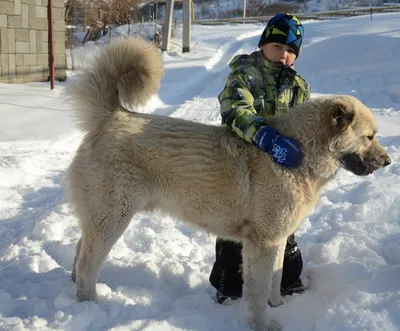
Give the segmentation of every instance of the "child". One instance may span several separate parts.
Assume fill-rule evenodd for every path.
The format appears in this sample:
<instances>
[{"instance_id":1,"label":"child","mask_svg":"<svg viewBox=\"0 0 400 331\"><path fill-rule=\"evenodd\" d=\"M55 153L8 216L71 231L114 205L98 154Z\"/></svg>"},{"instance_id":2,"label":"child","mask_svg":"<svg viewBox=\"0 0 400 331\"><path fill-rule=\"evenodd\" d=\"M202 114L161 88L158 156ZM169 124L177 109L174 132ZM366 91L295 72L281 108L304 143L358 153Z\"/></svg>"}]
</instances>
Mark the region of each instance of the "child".
<instances>
[{"instance_id":1,"label":"child","mask_svg":"<svg viewBox=\"0 0 400 331\"><path fill-rule=\"evenodd\" d=\"M295 16L284 13L279 13L270 19L261 36L258 46L260 50L248 55L238 55L230 63L231 71L227 79L225 87L218 97L220 103L223 122L243 139L253 144L270 155L275 162L285 167L294 168L300 165L303 159L303 155L296 141L281 135L265 123L265 118L287 111L292 107L309 99L311 90L309 85L297 73L293 68L299 54L304 34L303 26ZM242 260L242 244L231 241L217 238L216 247L216 260L210 275L210 282L217 290L217 302L222 303L229 297L235 299L242 296L242 289L243 281L241 268ZM303 264L300 251L293 235L288 238L285 254L281 286L282 295L289 295L304 291L303 285L299 277L301 273Z\"/></svg>"}]
</instances>

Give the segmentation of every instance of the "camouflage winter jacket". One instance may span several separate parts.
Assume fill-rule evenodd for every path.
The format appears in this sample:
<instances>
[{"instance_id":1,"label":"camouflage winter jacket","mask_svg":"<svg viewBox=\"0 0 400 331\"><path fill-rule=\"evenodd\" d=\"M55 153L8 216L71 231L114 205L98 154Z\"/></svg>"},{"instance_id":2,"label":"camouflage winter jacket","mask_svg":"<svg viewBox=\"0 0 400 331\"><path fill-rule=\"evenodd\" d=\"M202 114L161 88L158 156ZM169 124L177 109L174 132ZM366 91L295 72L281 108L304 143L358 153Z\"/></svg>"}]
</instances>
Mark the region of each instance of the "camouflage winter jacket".
<instances>
[{"instance_id":1,"label":"camouflage winter jacket","mask_svg":"<svg viewBox=\"0 0 400 331\"><path fill-rule=\"evenodd\" d=\"M263 125L265 125L265 118L276 115L281 112L285 112L291 107L309 100L311 89L305 80L298 75L296 71L289 67L275 64L268 62L264 57L261 51L256 51L249 55L244 55L236 56L230 63L231 71L227 79L225 87L218 97L221 108L222 121L242 138L249 142L252 142L252 138L256 131Z\"/></svg>"}]
</instances>

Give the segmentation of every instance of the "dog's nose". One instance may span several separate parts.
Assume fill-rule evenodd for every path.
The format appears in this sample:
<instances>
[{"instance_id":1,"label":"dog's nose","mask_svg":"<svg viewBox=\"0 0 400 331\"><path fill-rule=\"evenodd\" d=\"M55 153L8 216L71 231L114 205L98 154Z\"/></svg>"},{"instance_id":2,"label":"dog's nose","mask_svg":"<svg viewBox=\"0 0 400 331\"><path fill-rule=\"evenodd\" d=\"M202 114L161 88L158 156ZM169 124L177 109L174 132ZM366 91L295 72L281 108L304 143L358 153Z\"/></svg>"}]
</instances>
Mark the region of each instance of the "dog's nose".
<instances>
[{"instance_id":1,"label":"dog's nose","mask_svg":"<svg viewBox=\"0 0 400 331\"><path fill-rule=\"evenodd\" d=\"M383 155L383 165L384 167L389 165L391 164L391 160L389 156L385 155L384 157Z\"/></svg>"}]
</instances>

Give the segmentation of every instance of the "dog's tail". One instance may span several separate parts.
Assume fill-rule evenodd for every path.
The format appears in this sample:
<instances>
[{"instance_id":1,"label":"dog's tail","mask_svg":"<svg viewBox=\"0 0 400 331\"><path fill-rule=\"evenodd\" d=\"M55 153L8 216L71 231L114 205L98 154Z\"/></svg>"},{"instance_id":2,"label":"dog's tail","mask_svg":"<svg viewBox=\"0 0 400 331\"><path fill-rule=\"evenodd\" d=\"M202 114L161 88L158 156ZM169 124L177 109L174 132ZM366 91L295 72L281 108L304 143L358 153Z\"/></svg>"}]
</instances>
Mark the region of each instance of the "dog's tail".
<instances>
[{"instance_id":1,"label":"dog's tail","mask_svg":"<svg viewBox=\"0 0 400 331\"><path fill-rule=\"evenodd\" d=\"M94 127L106 122L118 108L120 104L130 105L134 107L145 103L152 95L158 91L163 73L163 62L159 50L144 40L131 38L117 41L103 48L93 60L90 66L77 75L76 80L69 85L69 95L73 102L77 104L78 120L85 131L89 131Z\"/></svg>"}]
</instances>

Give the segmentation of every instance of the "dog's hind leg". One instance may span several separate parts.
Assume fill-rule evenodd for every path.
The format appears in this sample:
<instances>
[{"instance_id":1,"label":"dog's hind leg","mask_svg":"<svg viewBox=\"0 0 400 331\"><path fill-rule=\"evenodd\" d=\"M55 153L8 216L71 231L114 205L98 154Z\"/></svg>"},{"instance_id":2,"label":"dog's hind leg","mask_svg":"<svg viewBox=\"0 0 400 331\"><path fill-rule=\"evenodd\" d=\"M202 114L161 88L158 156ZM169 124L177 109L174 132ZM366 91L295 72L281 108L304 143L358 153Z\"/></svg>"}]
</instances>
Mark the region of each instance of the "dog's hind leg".
<instances>
[{"instance_id":1,"label":"dog's hind leg","mask_svg":"<svg viewBox=\"0 0 400 331\"><path fill-rule=\"evenodd\" d=\"M80 247L76 264L77 297L79 301L97 301L96 284L99 272L100 266L116 242L126 229L133 215L133 211L116 207L111 214L103 215L99 221L82 225L82 235Z\"/></svg>"},{"instance_id":2,"label":"dog's hind leg","mask_svg":"<svg viewBox=\"0 0 400 331\"><path fill-rule=\"evenodd\" d=\"M76 246L75 250L76 252L73 264L73 267L71 276L71 280L74 282L76 282L76 265L78 260L81 247L82 241L82 236L77 243Z\"/></svg>"},{"instance_id":3,"label":"dog's hind leg","mask_svg":"<svg viewBox=\"0 0 400 331\"><path fill-rule=\"evenodd\" d=\"M244 278L244 295L247 301L250 314L250 318L253 329L257 331L277 331L281 330L281 326L276 322L268 320L267 312L267 308L273 274L273 270L276 257L278 250L277 246L264 246L254 242L247 240L243 240L243 256Z\"/></svg>"}]
</instances>

